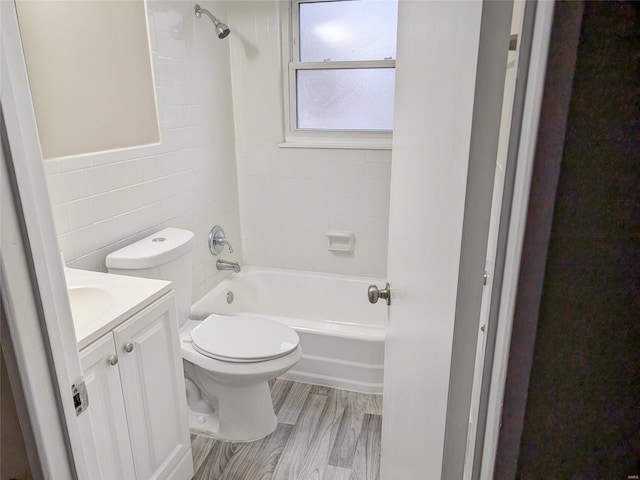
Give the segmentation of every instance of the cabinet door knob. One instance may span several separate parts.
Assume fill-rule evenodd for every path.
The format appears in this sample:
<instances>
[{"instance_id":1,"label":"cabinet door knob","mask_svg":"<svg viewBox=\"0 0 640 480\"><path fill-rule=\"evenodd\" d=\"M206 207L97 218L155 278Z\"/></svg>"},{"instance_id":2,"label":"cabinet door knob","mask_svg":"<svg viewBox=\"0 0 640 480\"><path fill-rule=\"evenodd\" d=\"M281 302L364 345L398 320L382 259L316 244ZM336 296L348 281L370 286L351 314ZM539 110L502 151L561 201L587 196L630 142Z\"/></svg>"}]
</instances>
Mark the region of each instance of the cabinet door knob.
<instances>
[{"instance_id":1,"label":"cabinet door knob","mask_svg":"<svg viewBox=\"0 0 640 480\"><path fill-rule=\"evenodd\" d=\"M117 364L118 363L118 359L116 355L110 355L107 360L109 365L113 366Z\"/></svg>"},{"instance_id":2,"label":"cabinet door knob","mask_svg":"<svg viewBox=\"0 0 640 480\"><path fill-rule=\"evenodd\" d=\"M125 352L129 353L133 351L134 347L134 344L130 342L129 342L125 344L124 348Z\"/></svg>"}]
</instances>

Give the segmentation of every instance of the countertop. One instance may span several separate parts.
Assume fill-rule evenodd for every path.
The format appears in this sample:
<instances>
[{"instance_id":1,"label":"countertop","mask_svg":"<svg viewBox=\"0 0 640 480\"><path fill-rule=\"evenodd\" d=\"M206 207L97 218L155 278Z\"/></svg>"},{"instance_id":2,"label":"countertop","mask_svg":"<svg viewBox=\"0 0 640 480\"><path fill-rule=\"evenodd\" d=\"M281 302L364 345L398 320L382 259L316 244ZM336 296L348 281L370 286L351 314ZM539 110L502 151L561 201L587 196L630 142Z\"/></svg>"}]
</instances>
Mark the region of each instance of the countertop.
<instances>
[{"instance_id":1,"label":"countertop","mask_svg":"<svg viewBox=\"0 0 640 480\"><path fill-rule=\"evenodd\" d=\"M141 310L172 290L171 282L166 281L65 268L65 274L79 351L87 346Z\"/></svg>"}]
</instances>

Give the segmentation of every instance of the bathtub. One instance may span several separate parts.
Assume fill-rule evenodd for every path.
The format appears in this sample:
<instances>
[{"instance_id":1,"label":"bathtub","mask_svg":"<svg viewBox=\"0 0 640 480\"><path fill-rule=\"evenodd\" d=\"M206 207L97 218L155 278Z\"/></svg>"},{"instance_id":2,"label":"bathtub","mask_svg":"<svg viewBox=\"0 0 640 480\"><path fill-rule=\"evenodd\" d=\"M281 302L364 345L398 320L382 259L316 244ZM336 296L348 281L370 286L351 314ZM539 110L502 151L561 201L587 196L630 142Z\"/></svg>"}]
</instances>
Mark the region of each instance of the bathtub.
<instances>
[{"instance_id":1,"label":"bathtub","mask_svg":"<svg viewBox=\"0 0 640 480\"><path fill-rule=\"evenodd\" d=\"M367 298L367 289L370 283L384 284L384 280L350 276L244 266L240 273L231 275L192 305L191 319L203 319L211 313L234 315L243 313L276 320L290 326L298 333L303 351L303 358L281 378L360 392L382 394L385 334L387 310L383 304L371 305ZM227 303L228 292L233 292L233 302Z\"/></svg>"}]
</instances>

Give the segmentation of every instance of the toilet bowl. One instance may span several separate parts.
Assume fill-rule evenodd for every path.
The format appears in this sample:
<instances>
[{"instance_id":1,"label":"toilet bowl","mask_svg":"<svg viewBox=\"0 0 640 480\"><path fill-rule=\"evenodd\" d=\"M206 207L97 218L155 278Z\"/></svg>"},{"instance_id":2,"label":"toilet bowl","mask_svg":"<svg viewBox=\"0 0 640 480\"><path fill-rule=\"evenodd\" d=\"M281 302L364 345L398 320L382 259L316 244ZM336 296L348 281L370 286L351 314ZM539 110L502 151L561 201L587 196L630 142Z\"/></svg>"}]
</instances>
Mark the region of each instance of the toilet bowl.
<instances>
[{"instance_id":1,"label":"toilet bowl","mask_svg":"<svg viewBox=\"0 0 640 480\"><path fill-rule=\"evenodd\" d=\"M190 428L196 432L227 441L253 441L265 437L275 429L276 423L268 382L292 368L302 355L297 332L276 321L241 315L235 316L211 315L202 321L188 320L188 314L191 302L191 253L193 233L183 229L167 228L107 255L106 266L111 273L149 278L170 280L174 288L178 315Z\"/></svg>"},{"instance_id":2,"label":"toilet bowl","mask_svg":"<svg viewBox=\"0 0 640 480\"><path fill-rule=\"evenodd\" d=\"M228 441L253 441L264 437L274 430L277 422L272 403L268 381L291 369L302 356L296 332L275 321L242 316L230 317L212 315L203 321L188 320L180 330L181 346L187 391L187 403L189 407L189 423L192 431ZM286 348L275 348L268 354L269 347L278 347L254 331L258 322L265 328L272 328L276 331L285 328L282 342ZM229 334L230 325L221 326L214 324L216 320L226 320L239 323L235 337L239 339L244 336L245 340L234 353L234 341ZM228 339L221 352L215 345L208 346L204 353L193 330L208 339ZM219 335L208 337L220 328ZM213 327L204 332L201 327ZM271 341L279 336L272 333Z\"/></svg>"}]
</instances>

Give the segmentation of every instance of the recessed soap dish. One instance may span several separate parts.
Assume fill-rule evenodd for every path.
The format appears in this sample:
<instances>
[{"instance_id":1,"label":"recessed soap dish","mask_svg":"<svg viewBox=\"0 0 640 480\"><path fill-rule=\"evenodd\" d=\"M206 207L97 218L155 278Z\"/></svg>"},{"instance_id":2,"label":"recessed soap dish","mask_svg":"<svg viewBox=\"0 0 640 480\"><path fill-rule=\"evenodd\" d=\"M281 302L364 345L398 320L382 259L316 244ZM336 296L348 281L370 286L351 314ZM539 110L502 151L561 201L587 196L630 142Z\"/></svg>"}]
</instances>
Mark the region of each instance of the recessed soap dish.
<instances>
[{"instance_id":1,"label":"recessed soap dish","mask_svg":"<svg viewBox=\"0 0 640 480\"><path fill-rule=\"evenodd\" d=\"M351 232L327 232L326 235L328 239L328 251L336 251L349 252L354 250L354 234Z\"/></svg>"}]
</instances>

